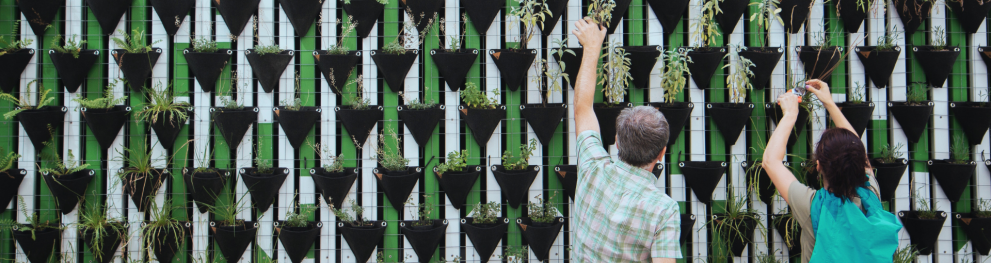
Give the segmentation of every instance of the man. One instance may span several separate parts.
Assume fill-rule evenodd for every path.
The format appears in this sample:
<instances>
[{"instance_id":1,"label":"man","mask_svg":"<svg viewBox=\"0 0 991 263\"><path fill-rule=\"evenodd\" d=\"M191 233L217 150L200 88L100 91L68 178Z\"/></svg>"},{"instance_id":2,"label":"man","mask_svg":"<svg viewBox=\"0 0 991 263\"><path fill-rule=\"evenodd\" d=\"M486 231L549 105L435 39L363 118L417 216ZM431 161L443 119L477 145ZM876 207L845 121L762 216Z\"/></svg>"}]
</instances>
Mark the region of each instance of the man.
<instances>
[{"instance_id":1,"label":"man","mask_svg":"<svg viewBox=\"0 0 991 263\"><path fill-rule=\"evenodd\" d=\"M599 131L599 124L592 109L596 77L595 69L599 59L606 30L586 18L575 23L576 29L572 31L584 47L584 53L575 88L575 121L579 154L578 181L575 198L575 235L574 256L580 262L675 262L675 258L681 258L679 239L680 235L680 212L677 203L654 185L655 177L651 174L656 162L663 158L669 134L668 124L662 114L654 108L641 106L623 110L617 119L616 140L620 162L614 162L604 148Z\"/></svg>"}]
</instances>

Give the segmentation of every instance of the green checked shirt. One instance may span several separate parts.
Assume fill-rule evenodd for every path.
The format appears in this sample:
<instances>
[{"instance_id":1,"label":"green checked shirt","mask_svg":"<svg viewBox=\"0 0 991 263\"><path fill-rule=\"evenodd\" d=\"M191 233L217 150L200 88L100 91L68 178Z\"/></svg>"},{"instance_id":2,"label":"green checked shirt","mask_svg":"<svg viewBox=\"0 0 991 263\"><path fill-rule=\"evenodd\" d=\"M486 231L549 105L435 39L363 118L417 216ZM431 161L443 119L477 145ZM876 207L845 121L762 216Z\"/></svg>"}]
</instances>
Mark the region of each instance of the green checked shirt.
<instances>
[{"instance_id":1,"label":"green checked shirt","mask_svg":"<svg viewBox=\"0 0 991 263\"><path fill-rule=\"evenodd\" d=\"M599 133L592 131L585 131L578 135L578 152L579 158L577 186L575 197L575 244L574 255L578 262L648 262L653 258L681 258L679 239L680 235L680 210L676 202L654 185L655 177L646 170L632 166L620 161L613 161L604 147Z\"/></svg>"}]
</instances>

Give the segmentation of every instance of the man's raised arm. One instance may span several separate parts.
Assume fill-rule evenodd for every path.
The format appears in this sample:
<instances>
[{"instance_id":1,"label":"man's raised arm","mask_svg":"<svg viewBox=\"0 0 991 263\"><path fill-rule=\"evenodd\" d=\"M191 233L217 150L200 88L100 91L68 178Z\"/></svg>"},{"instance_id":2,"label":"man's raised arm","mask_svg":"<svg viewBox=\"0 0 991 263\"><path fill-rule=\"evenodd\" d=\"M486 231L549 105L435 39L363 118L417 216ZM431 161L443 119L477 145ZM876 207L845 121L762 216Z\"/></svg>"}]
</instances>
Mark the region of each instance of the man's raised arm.
<instances>
[{"instance_id":1,"label":"man's raised arm","mask_svg":"<svg viewBox=\"0 0 991 263\"><path fill-rule=\"evenodd\" d=\"M575 22L575 27L572 31L584 48L583 56L580 68L577 77L575 85L575 118L576 136L582 132L590 130L599 132L599 124L592 108L594 97L596 81L596 69L599 59L604 38L606 34L606 29L601 27L596 23L589 22L589 18Z\"/></svg>"}]
</instances>

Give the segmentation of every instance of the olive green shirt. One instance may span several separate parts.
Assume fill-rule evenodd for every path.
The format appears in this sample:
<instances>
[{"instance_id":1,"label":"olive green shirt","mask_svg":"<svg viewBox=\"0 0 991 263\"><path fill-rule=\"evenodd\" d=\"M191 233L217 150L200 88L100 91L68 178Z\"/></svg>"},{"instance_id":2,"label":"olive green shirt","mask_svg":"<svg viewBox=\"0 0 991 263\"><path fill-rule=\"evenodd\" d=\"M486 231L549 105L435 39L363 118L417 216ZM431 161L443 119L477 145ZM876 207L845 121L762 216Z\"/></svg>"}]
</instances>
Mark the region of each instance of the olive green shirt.
<instances>
[{"instance_id":1,"label":"olive green shirt","mask_svg":"<svg viewBox=\"0 0 991 263\"><path fill-rule=\"evenodd\" d=\"M795 180L789 187L788 195L789 193L788 203L791 209L793 219L797 221L801 227L801 233L802 263L808 263L815 245L815 235L810 216L810 209L813 198L817 190L811 188ZM872 176L868 176L869 178L870 189L875 195L879 196L876 179ZM854 198L851 199L857 206L863 209L860 198Z\"/></svg>"}]
</instances>

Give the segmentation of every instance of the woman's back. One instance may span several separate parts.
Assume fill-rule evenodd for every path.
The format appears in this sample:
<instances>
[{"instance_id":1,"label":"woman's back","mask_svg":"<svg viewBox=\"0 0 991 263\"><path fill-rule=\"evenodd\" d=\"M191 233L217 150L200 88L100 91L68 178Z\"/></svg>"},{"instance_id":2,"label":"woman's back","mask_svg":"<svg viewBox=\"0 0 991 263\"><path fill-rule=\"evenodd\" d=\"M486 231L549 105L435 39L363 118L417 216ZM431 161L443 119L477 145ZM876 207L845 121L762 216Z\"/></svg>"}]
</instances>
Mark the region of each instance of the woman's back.
<instances>
[{"instance_id":1,"label":"woman's back","mask_svg":"<svg viewBox=\"0 0 991 263\"><path fill-rule=\"evenodd\" d=\"M813 229L810 215L812 202L817 190L809 187L795 180L789 188L788 204L791 209L792 216L802 229L801 233L802 262L805 263L809 262L815 243L815 233ZM880 196L876 186L878 184L873 176L869 176L870 189L876 196ZM851 201L858 207L863 209L860 198L852 198Z\"/></svg>"}]
</instances>

